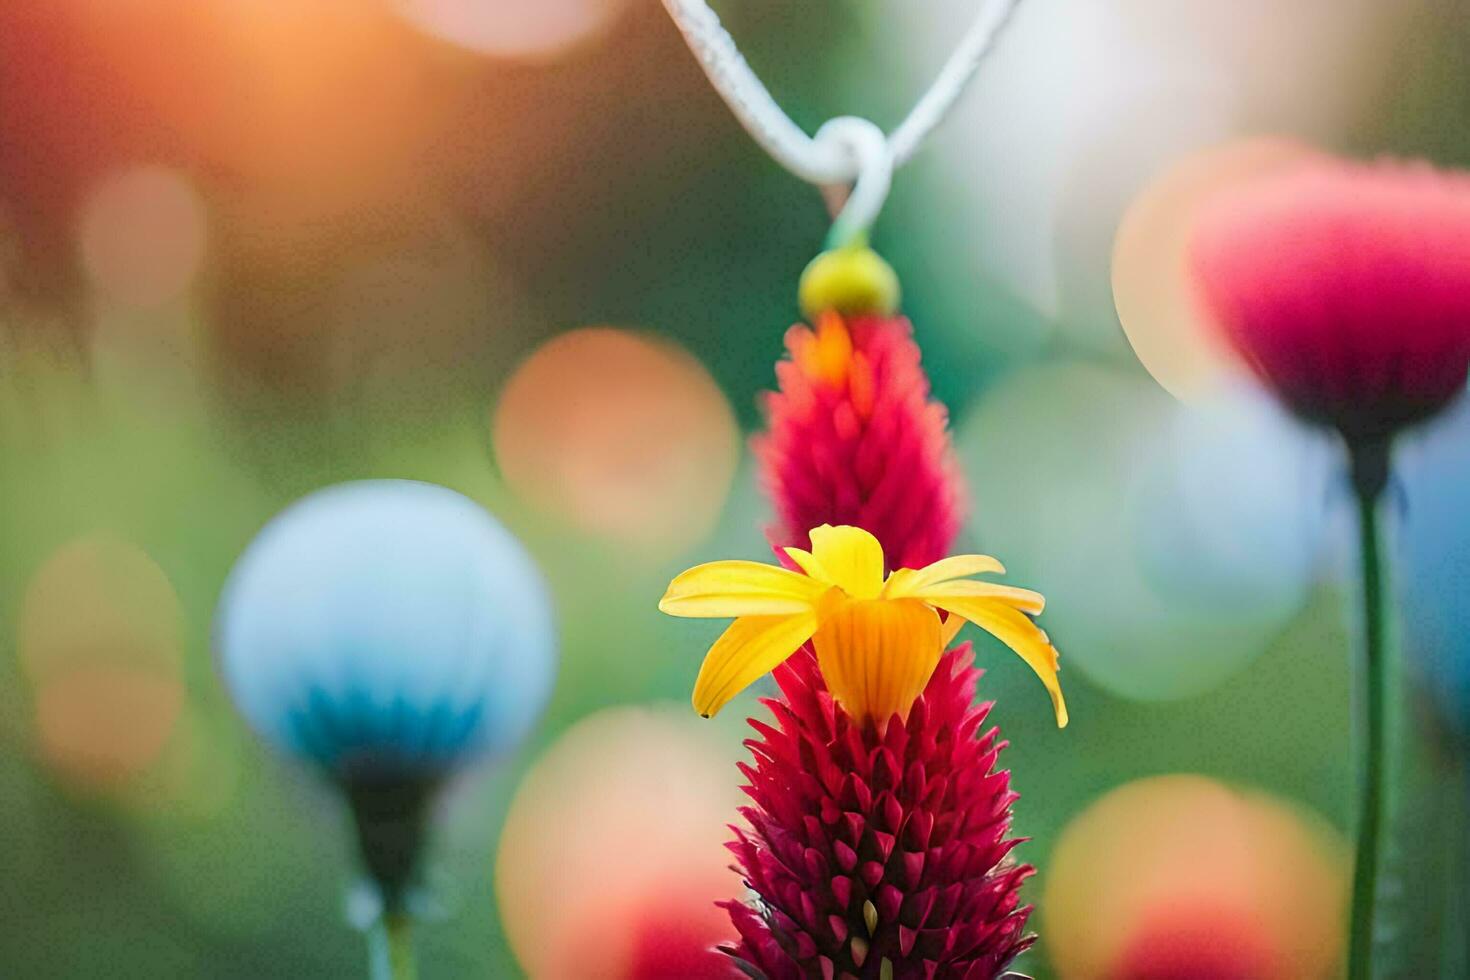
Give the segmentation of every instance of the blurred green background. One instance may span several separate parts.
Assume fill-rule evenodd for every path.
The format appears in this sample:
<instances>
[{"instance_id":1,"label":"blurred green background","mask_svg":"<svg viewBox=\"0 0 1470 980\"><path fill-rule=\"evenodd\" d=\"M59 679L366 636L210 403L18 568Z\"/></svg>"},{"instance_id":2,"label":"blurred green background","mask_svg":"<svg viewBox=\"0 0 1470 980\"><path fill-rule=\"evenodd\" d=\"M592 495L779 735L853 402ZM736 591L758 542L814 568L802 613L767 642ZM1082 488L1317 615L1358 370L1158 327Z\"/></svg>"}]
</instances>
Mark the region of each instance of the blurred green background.
<instances>
[{"instance_id":1,"label":"blurred green background","mask_svg":"<svg viewBox=\"0 0 1470 980\"><path fill-rule=\"evenodd\" d=\"M364 952L342 911L354 869L342 811L326 791L252 742L213 673L209 624L222 580L241 549L272 514L312 488L365 476L435 480L481 501L524 538L546 571L559 609L563 660L553 705L530 745L452 792L432 861L442 911L421 931L422 976L513 976L572 933L636 935L679 866L709 863L728 897L719 823L685 834L665 822L709 819L709 806L639 808L614 787L659 772L708 772L733 791L746 700L702 728L683 706L713 627L662 618L654 603L672 574L710 557L764 557L767 512L745 444L795 310L795 280L828 226L820 196L769 161L727 114L658 4L647 0L315 0L247 4L222 0L5 0L0 12L0 967L4 977L361 976ZM1051 602L1044 622L1063 653L1072 727L1055 731L1043 692L1020 661L982 643L983 693L1008 740L1031 900L1042 901L1058 837L1101 794L1144 776L1196 772L1268 794L1296 813L1308 864L1340 872L1350 804L1348 531L1333 452L1240 387L1186 405L1145 369L1113 311L1111 252L1128 205L1187 153L1269 133L1352 154L1425 155L1446 166L1469 161L1470 22L1454 0L1206 3L1201 0L1026 0L963 106L898 179L873 240L898 270L937 398L949 408L974 501L964 544L995 553ZM854 111L891 126L928 82L972 8L959 0L741 0L718 5L749 59L800 124ZM1400 841L1436 840L1434 848L1401 847L1394 938L1407 977L1463 968L1463 911L1453 911L1465 806L1455 708L1423 697L1413 673L1404 690ZM514 871L493 884L501 826L520 780L571 727L605 709L662 702L673 706L593 719L625 753L570 764L536 799ZM1331 917L1342 896L1288 866L1240 885L1266 909ZM550 827L625 861L571 869ZM1045 906L1031 921L1043 938L1019 968L1056 976ZM518 917L498 902L595 911ZM584 976L637 975L611 953ZM1132 286L1163 291L1170 271L1160 264ZM1175 868L1181 879L1212 874L1205 856ZM689 754L660 755L688 732Z\"/></svg>"}]
</instances>

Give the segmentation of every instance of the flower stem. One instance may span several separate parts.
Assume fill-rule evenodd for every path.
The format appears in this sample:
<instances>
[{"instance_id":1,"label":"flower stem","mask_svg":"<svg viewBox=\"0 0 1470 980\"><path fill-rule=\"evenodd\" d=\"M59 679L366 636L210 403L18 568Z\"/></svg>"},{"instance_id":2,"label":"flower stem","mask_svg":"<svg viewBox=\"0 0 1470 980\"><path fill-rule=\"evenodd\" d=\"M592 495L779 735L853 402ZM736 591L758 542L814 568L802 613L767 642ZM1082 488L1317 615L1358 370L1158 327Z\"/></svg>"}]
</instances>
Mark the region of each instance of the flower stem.
<instances>
[{"instance_id":1,"label":"flower stem","mask_svg":"<svg viewBox=\"0 0 1470 980\"><path fill-rule=\"evenodd\" d=\"M369 973L371 980L416 980L417 973L412 944L412 923L408 916L400 912L389 912L380 917L368 933L369 953Z\"/></svg>"},{"instance_id":2,"label":"flower stem","mask_svg":"<svg viewBox=\"0 0 1470 980\"><path fill-rule=\"evenodd\" d=\"M1362 588L1363 660L1355 725L1361 750L1360 801L1350 920L1349 980L1370 980L1373 974L1375 907L1385 793L1384 789L1387 690L1384 612L1384 572L1380 552L1377 507L1388 479L1388 444L1372 443L1351 446L1353 483L1357 502Z\"/></svg>"}]
</instances>

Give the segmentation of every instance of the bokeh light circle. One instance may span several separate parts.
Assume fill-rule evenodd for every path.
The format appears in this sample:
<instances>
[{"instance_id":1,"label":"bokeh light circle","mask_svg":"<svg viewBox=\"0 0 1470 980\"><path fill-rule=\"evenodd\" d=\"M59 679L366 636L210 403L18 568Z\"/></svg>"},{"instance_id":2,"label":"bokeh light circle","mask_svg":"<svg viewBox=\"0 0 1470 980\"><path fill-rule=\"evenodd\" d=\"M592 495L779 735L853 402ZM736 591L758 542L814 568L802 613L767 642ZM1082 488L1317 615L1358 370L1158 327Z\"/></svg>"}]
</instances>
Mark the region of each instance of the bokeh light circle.
<instances>
[{"instance_id":1,"label":"bokeh light circle","mask_svg":"<svg viewBox=\"0 0 1470 980\"><path fill-rule=\"evenodd\" d=\"M1200 775L1169 775L1138 780L1106 794L1073 819L1053 849L1046 869L1041 909L1047 953L1060 977L1096 980L1198 980L1290 980L1330 976L1341 955L1348 866L1347 847L1321 820L1265 795L1237 790Z\"/></svg>"},{"instance_id":2,"label":"bokeh light circle","mask_svg":"<svg viewBox=\"0 0 1470 980\"><path fill-rule=\"evenodd\" d=\"M1111 974L1127 980L1269 980L1282 975L1279 956L1251 914L1222 907L1224 903L1210 901L1179 904L1168 902L1143 913L1142 922L1130 938Z\"/></svg>"},{"instance_id":3,"label":"bokeh light circle","mask_svg":"<svg viewBox=\"0 0 1470 980\"><path fill-rule=\"evenodd\" d=\"M623 978L668 975L696 978L728 975L729 962L709 949L734 935L726 914L712 904L740 891L724 845L739 802L733 749L716 738L719 727L697 718L686 707L623 707L603 710L578 722L541 756L519 787L502 832L495 871L499 909L510 943L526 973L541 980L571 980L582 977Z\"/></svg>"},{"instance_id":4,"label":"bokeh light circle","mask_svg":"<svg viewBox=\"0 0 1470 980\"><path fill-rule=\"evenodd\" d=\"M1133 199L1117 228L1112 251L1112 292L1120 323L1139 360L1159 384L1177 397L1188 400L1208 392L1233 370L1237 359L1214 329L1200 305L1187 270L1187 247L1198 205L1226 187L1309 162L1317 153L1302 143L1282 138L1259 137L1237 140L1189 154L1164 171Z\"/></svg>"},{"instance_id":5,"label":"bokeh light circle","mask_svg":"<svg viewBox=\"0 0 1470 980\"><path fill-rule=\"evenodd\" d=\"M1062 652L1064 670L1077 669L1114 694L1134 699L1165 700L1194 696L1212 688L1253 660L1298 609L1312 564L1291 550L1291 542L1315 540L1288 534L1285 542L1271 542L1271 535L1299 512L1289 486L1214 513L1218 526L1195 527L1222 488L1209 483L1224 461L1220 448L1243 440L1229 411L1204 422L1181 422L1181 406L1147 379L1089 363L1050 363L1014 373L986 394L958 430L957 447L976 501L972 521L981 548L1006 562L1012 580L1043 592L1049 600L1042 622ZM1242 558L1235 535L1270 542L1269 552L1281 549L1292 560L1262 575L1258 556ZM1169 572L1187 562L1200 563L1177 577Z\"/></svg>"},{"instance_id":6,"label":"bokeh light circle","mask_svg":"<svg viewBox=\"0 0 1470 980\"><path fill-rule=\"evenodd\" d=\"M1075 119L1070 137L1071 149L1057 186L1054 204L1052 258L1057 281L1059 325L1069 340L1088 350L1126 358L1126 341L1119 331L1109 267L1116 234L1130 202L1164 162L1226 137L1235 127L1236 97L1231 79L1205 63L1184 69L1183 65L1159 66L1126 84L1115 78L1101 88L1108 96L1094 95L1094 110ZM1157 126L1160 118L1178 119L1177 125Z\"/></svg>"},{"instance_id":7,"label":"bokeh light circle","mask_svg":"<svg viewBox=\"0 0 1470 980\"><path fill-rule=\"evenodd\" d=\"M1212 394L1169 411L1168 425L1141 470L1132 515L1134 539L1143 578L1157 594L1177 604L1282 623L1301 608L1314 579L1328 511L1329 486L1338 458L1332 443L1293 421L1263 389L1244 381L1217 387Z\"/></svg>"},{"instance_id":8,"label":"bokeh light circle","mask_svg":"<svg viewBox=\"0 0 1470 980\"><path fill-rule=\"evenodd\" d=\"M738 459L738 432L729 404L706 370L684 350L653 337L604 326L568 332L544 344L515 371L495 409L493 423L494 450L507 483L525 502L581 528L623 543L670 552L698 541L712 529L729 492Z\"/></svg>"},{"instance_id":9,"label":"bokeh light circle","mask_svg":"<svg viewBox=\"0 0 1470 980\"><path fill-rule=\"evenodd\" d=\"M629 5L629 0L413 0L393 0L397 9L409 23L431 36L469 50L496 58L532 61L551 60L609 30Z\"/></svg>"},{"instance_id":10,"label":"bokeh light circle","mask_svg":"<svg viewBox=\"0 0 1470 980\"><path fill-rule=\"evenodd\" d=\"M151 766L160 756L174 731L186 698L181 674L184 612L164 572L142 550L123 540L98 534L77 539L55 552L34 575L22 599L19 623L19 652L22 667L34 690L36 746L43 760L67 782L97 790L116 790Z\"/></svg>"},{"instance_id":11,"label":"bokeh light circle","mask_svg":"<svg viewBox=\"0 0 1470 980\"><path fill-rule=\"evenodd\" d=\"M94 187L82 211L79 232L82 263L94 285L108 297L131 306L148 307L160 305L182 294L195 278L205 254L206 222L203 203L186 177L162 166L143 166L110 174Z\"/></svg>"}]
</instances>

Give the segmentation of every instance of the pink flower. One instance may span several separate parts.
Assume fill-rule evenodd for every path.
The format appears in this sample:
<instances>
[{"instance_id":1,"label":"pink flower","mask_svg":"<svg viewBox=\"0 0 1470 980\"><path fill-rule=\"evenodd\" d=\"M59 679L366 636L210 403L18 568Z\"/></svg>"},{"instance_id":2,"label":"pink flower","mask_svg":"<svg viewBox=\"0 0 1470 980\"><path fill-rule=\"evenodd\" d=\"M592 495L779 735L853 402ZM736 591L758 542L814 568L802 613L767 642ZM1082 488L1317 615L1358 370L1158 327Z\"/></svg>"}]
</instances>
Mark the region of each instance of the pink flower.
<instances>
[{"instance_id":1,"label":"pink flower","mask_svg":"<svg viewBox=\"0 0 1470 980\"><path fill-rule=\"evenodd\" d=\"M1191 259L1204 302L1241 356L1295 413L1311 421L1338 429L1350 443L1384 442L1397 430L1429 418L1465 389L1470 359L1470 177L1436 171L1426 165L1382 164L1365 165L1331 161L1252 181L1211 201L1200 213L1192 242Z\"/></svg>"},{"instance_id":2,"label":"pink flower","mask_svg":"<svg viewBox=\"0 0 1470 980\"><path fill-rule=\"evenodd\" d=\"M832 311L818 317L815 331L800 323L789 330L785 342L791 357L776 366L780 390L765 400L769 432L754 442L765 484L775 504L778 520L769 533L778 547L810 548L808 531L824 524L859 526L877 537L894 568L918 568L948 556L963 520L962 482L946 430L947 415L943 406L932 400L909 322L899 317L861 316L848 321Z\"/></svg>"}]
</instances>

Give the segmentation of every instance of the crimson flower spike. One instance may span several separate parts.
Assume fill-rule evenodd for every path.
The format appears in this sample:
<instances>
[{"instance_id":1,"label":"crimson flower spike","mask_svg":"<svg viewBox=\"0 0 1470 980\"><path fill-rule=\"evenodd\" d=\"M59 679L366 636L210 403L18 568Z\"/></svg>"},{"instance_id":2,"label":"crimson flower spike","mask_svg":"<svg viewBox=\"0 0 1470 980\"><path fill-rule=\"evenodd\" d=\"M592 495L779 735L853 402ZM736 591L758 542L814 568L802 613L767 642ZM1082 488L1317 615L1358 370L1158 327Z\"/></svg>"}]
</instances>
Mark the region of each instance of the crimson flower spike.
<instances>
[{"instance_id":1,"label":"crimson flower spike","mask_svg":"<svg viewBox=\"0 0 1470 980\"><path fill-rule=\"evenodd\" d=\"M715 562L689 570L672 582L660 608L673 615L735 618L709 652L694 690L695 709L708 716L765 672L773 672L781 694L763 700L772 720L752 719L751 761L740 766L751 801L729 847L754 898L724 903L740 937L723 950L751 977L883 980L996 977L1033 942L1019 889L1035 869L1014 860L1009 773L996 768L1004 742L984 723L991 705L974 701L980 672L968 642L945 652L963 623L972 622L1000 639L1030 665L1050 692L1059 726L1067 724L1055 649L1030 617L1042 612L1043 598L1031 591L971 577L1004 572L998 560L982 555L949 556L962 520L962 493L943 408L932 400L909 322L896 316L897 284L890 268L864 246L819 255L802 279L802 306L815 328L799 324L786 335L790 357L776 367L781 389L766 400L768 431L755 446L779 520L769 532L786 568L750 562Z\"/></svg>"},{"instance_id":2,"label":"crimson flower spike","mask_svg":"<svg viewBox=\"0 0 1470 980\"><path fill-rule=\"evenodd\" d=\"M877 537L896 567L920 567L947 556L964 520L963 483L948 434L946 409L932 399L909 321L879 307L843 313L836 298L853 288L845 283L818 288L809 273L803 291L815 327L797 323L785 335L789 357L775 366L780 389L763 399L769 430L754 440L754 450L779 521L769 531L775 545L809 548L809 530L824 524L861 526ZM819 286L823 271L814 263Z\"/></svg>"}]
</instances>

